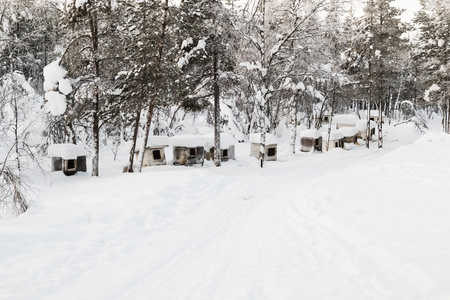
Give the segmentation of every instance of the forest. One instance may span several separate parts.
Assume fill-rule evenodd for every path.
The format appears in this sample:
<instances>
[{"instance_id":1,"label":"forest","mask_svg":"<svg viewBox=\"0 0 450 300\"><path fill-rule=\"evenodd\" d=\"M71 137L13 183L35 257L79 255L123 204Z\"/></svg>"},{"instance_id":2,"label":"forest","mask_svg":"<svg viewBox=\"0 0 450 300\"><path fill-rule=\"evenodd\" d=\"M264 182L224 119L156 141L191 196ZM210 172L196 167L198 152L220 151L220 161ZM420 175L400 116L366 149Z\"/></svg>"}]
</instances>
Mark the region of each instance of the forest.
<instances>
[{"instance_id":1,"label":"forest","mask_svg":"<svg viewBox=\"0 0 450 300\"><path fill-rule=\"evenodd\" d=\"M434 113L442 117L442 130L449 134L449 98L447 94L450 42L450 4L448 0L421 0L422 7L411 23L401 22L402 9L393 6L393 0L367 0L363 2L363 13L357 13L349 0L183 0L177 5L168 0L68 0L64 1L36 0L0 0L0 207L9 207L19 214L27 210L29 183L25 174L28 170L43 171L41 162L51 144L69 143L84 145L92 158L91 176L100 176L100 148L106 144L116 149L124 142L132 142L127 172L141 171L142 160L136 162L134 156L138 138L144 138L144 148L151 136L175 136L182 128L185 117L206 113L208 122L215 130L215 150L220 140L220 132L239 133L246 138L252 133L261 133L259 163L263 167L266 133L275 133L280 124L288 126L295 146L297 125L306 124L308 128L321 128L324 115L355 113L359 116L359 110L371 110L398 122L413 122L419 129L426 126L427 118ZM221 114L220 106L227 106L232 115ZM220 166L219 149L214 154L215 166ZM384 147L381 135L377 147Z\"/></svg>"}]
</instances>

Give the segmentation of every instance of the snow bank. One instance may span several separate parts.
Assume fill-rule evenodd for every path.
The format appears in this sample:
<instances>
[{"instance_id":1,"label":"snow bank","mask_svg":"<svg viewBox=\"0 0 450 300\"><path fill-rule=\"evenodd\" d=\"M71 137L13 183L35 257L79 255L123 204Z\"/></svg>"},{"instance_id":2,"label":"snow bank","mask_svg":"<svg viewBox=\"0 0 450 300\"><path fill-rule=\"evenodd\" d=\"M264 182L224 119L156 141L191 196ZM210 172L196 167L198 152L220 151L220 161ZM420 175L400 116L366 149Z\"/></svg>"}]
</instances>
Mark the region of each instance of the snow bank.
<instances>
[{"instance_id":1,"label":"snow bank","mask_svg":"<svg viewBox=\"0 0 450 300\"><path fill-rule=\"evenodd\" d=\"M321 135L320 131L312 129L309 129L301 131L300 136L301 137L303 137L317 139L321 137Z\"/></svg>"},{"instance_id":2,"label":"snow bank","mask_svg":"<svg viewBox=\"0 0 450 300\"><path fill-rule=\"evenodd\" d=\"M331 131L330 136L330 140L339 140L344 138L343 134L341 132L337 131ZM328 132L323 132L322 135L323 140L326 141L328 138Z\"/></svg>"},{"instance_id":3,"label":"snow bank","mask_svg":"<svg viewBox=\"0 0 450 300\"><path fill-rule=\"evenodd\" d=\"M48 146L48 156L51 157L60 157L64 159L75 159L79 156L85 156L87 155L87 151L82 147L74 144L57 144L53 145Z\"/></svg>"},{"instance_id":4,"label":"snow bank","mask_svg":"<svg viewBox=\"0 0 450 300\"><path fill-rule=\"evenodd\" d=\"M371 148L351 151L332 151L326 155L305 154L284 156L289 161L269 164L262 170L247 153L249 144L236 144L238 164L224 164L219 168L213 167L213 162L205 162L205 168L156 168L137 174L121 174L121 161L113 161L111 151L107 148L100 162L101 178L92 178L87 174L69 178L60 172L51 173L49 183L36 178L39 190L29 210L14 220L0 219L0 299L250 299L267 300L326 299L341 300L378 299L389 300L450 299L450 217L450 183L450 136L439 133L422 135L410 123L399 126L386 126L385 147L382 151ZM403 137L409 132L408 136L421 137L416 143L405 144Z\"/></svg>"},{"instance_id":5,"label":"snow bank","mask_svg":"<svg viewBox=\"0 0 450 300\"><path fill-rule=\"evenodd\" d=\"M277 144L277 139L273 134L267 133L266 134L266 145ZM260 133L252 133L254 134L250 134L250 142L253 143L260 143L261 135Z\"/></svg>"},{"instance_id":6,"label":"snow bank","mask_svg":"<svg viewBox=\"0 0 450 300\"><path fill-rule=\"evenodd\" d=\"M236 144L236 141L232 135L224 133L221 133L220 136L220 148L223 149L227 149L231 146ZM210 148L214 147L214 134L207 134L209 135L204 135L205 141L206 139L205 147Z\"/></svg>"},{"instance_id":7,"label":"snow bank","mask_svg":"<svg viewBox=\"0 0 450 300\"><path fill-rule=\"evenodd\" d=\"M354 125L356 121L360 120L359 119L358 116L354 115L334 115L332 119L332 123L339 124Z\"/></svg>"},{"instance_id":8,"label":"snow bank","mask_svg":"<svg viewBox=\"0 0 450 300\"><path fill-rule=\"evenodd\" d=\"M350 137L354 136L358 134L358 129L355 127L343 127L338 129L338 131L345 137Z\"/></svg>"},{"instance_id":9,"label":"snow bank","mask_svg":"<svg viewBox=\"0 0 450 300\"><path fill-rule=\"evenodd\" d=\"M174 147L196 147L205 146L206 142L204 137L196 135L183 135L179 136L175 136L170 138L170 145Z\"/></svg>"}]
</instances>

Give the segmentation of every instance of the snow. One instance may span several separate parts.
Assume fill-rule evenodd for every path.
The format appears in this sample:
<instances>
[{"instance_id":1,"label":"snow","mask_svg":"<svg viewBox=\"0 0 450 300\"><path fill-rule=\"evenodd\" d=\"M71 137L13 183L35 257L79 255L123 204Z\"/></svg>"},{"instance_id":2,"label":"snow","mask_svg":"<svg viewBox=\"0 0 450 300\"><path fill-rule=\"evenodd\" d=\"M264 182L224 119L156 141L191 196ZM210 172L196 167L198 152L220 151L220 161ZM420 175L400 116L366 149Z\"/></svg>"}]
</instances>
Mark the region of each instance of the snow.
<instances>
[{"instance_id":1,"label":"snow","mask_svg":"<svg viewBox=\"0 0 450 300\"><path fill-rule=\"evenodd\" d=\"M148 146L169 146L170 144L170 138L166 136L150 136L148 140Z\"/></svg>"},{"instance_id":2,"label":"snow","mask_svg":"<svg viewBox=\"0 0 450 300\"><path fill-rule=\"evenodd\" d=\"M197 47L195 47L199 50L205 50L206 46L206 42L204 40L200 39L198 42Z\"/></svg>"},{"instance_id":3,"label":"snow","mask_svg":"<svg viewBox=\"0 0 450 300\"><path fill-rule=\"evenodd\" d=\"M360 130L365 130L367 127L367 120L357 120L355 124L357 129ZM370 128L375 128L376 126L376 122L375 122L371 120L370 123Z\"/></svg>"},{"instance_id":4,"label":"snow","mask_svg":"<svg viewBox=\"0 0 450 300\"><path fill-rule=\"evenodd\" d=\"M122 174L121 169L126 152L115 161L102 151L101 178L91 178L89 172L67 177L60 172L50 173L48 181L36 176L35 183L39 189L29 210L16 219L0 219L0 299L187 299L337 299L348 300L371 299L445 300L450 298L450 202L448 198L450 191L450 135L435 132L441 127L439 121L423 136L410 123L394 127L385 124L384 149L376 149L376 143L371 143L371 150L361 147L346 151L333 151L325 153L290 153L288 143L278 144L278 162L267 162L262 170L254 159L248 156L249 143L236 143L236 161L226 162L219 169L206 160L204 167L185 167L165 166L145 168L142 173Z\"/></svg>"},{"instance_id":5,"label":"snow","mask_svg":"<svg viewBox=\"0 0 450 300\"><path fill-rule=\"evenodd\" d=\"M330 140L339 140L345 137L344 136L341 131L331 131L330 136ZM327 140L328 138L328 132L323 132L322 135L323 140Z\"/></svg>"},{"instance_id":6,"label":"snow","mask_svg":"<svg viewBox=\"0 0 450 300\"><path fill-rule=\"evenodd\" d=\"M86 156L87 154L86 150L82 147L78 145L72 144L53 144L55 145L50 145L48 148L48 156L51 157L60 157L67 160L68 159L75 159L79 156Z\"/></svg>"},{"instance_id":7,"label":"snow","mask_svg":"<svg viewBox=\"0 0 450 300\"><path fill-rule=\"evenodd\" d=\"M273 134L267 133L266 132L265 144L268 145L277 144L277 139ZM250 134L250 142L252 143L256 143L256 144L260 143L261 135L260 133L252 133L254 134Z\"/></svg>"},{"instance_id":8,"label":"snow","mask_svg":"<svg viewBox=\"0 0 450 300\"><path fill-rule=\"evenodd\" d=\"M336 124L354 125L359 119L357 115L335 115L334 117L333 115L332 122Z\"/></svg>"},{"instance_id":9,"label":"snow","mask_svg":"<svg viewBox=\"0 0 450 300\"><path fill-rule=\"evenodd\" d=\"M178 135L180 136L175 136L170 138L170 145L173 147L196 147L205 146L206 142L204 137L197 135Z\"/></svg>"},{"instance_id":10,"label":"snow","mask_svg":"<svg viewBox=\"0 0 450 300\"><path fill-rule=\"evenodd\" d=\"M42 141L42 132L39 130L34 126L30 126L23 131L24 139L23 138L24 143L28 145L30 147L35 147L39 145Z\"/></svg>"},{"instance_id":11,"label":"snow","mask_svg":"<svg viewBox=\"0 0 450 300\"><path fill-rule=\"evenodd\" d=\"M349 137L354 136L357 134L358 134L358 129L355 127L342 127L337 130L345 137Z\"/></svg>"},{"instance_id":12,"label":"snow","mask_svg":"<svg viewBox=\"0 0 450 300\"><path fill-rule=\"evenodd\" d=\"M436 92L440 90L440 88L437 84L433 84L430 86L431 87L427 89L424 94L424 100L429 102L430 100L430 93L432 92Z\"/></svg>"},{"instance_id":13,"label":"snow","mask_svg":"<svg viewBox=\"0 0 450 300\"><path fill-rule=\"evenodd\" d=\"M189 45L193 44L193 39L190 37L188 38L182 42L181 49L187 48Z\"/></svg>"},{"instance_id":14,"label":"snow","mask_svg":"<svg viewBox=\"0 0 450 300\"><path fill-rule=\"evenodd\" d=\"M87 2L89 1L87 0L75 0L75 7L78 8L82 6Z\"/></svg>"},{"instance_id":15,"label":"snow","mask_svg":"<svg viewBox=\"0 0 450 300\"><path fill-rule=\"evenodd\" d=\"M220 148L223 149L229 149L230 147L231 146L236 144L236 141L232 135L224 133L221 133L220 136ZM206 141L205 147L207 148L211 148L214 147L214 134L207 134L209 135L204 135L204 137Z\"/></svg>"},{"instance_id":16,"label":"snow","mask_svg":"<svg viewBox=\"0 0 450 300\"><path fill-rule=\"evenodd\" d=\"M301 131L300 136L301 137L303 137L317 139L321 137L321 135L320 131L312 129L308 129Z\"/></svg>"},{"instance_id":17,"label":"snow","mask_svg":"<svg viewBox=\"0 0 450 300\"><path fill-rule=\"evenodd\" d=\"M53 115L56 116L60 115L64 113L66 109L66 97L58 92L54 91L50 91L45 93L45 99L48 100L47 106L47 110Z\"/></svg>"},{"instance_id":18,"label":"snow","mask_svg":"<svg viewBox=\"0 0 450 300\"><path fill-rule=\"evenodd\" d=\"M147 143L147 147L158 147L169 146L170 144L170 138L166 136L149 136ZM138 138L136 142L135 151L136 152L140 151L143 147L144 142L144 138ZM132 140L125 142L125 151L130 152L132 145L133 141Z\"/></svg>"},{"instance_id":19,"label":"snow","mask_svg":"<svg viewBox=\"0 0 450 300\"><path fill-rule=\"evenodd\" d=\"M64 68L59 65L59 60L57 60L44 67L43 72L45 80L44 85L44 90L48 92L53 90L57 88L57 86L58 82L64 78L67 74L67 72Z\"/></svg>"},{"instance_id":20,"label":"snow","mask_svg":"<svg viewBox=\"0 0 450 300\"><path fill-rule=\"evenodd\" d=\"M71 83L69 79L63 79L59 80L58 88L61 93L65 95L67 95L72 92L72 87Z\"/></svg>"}]
</instances>

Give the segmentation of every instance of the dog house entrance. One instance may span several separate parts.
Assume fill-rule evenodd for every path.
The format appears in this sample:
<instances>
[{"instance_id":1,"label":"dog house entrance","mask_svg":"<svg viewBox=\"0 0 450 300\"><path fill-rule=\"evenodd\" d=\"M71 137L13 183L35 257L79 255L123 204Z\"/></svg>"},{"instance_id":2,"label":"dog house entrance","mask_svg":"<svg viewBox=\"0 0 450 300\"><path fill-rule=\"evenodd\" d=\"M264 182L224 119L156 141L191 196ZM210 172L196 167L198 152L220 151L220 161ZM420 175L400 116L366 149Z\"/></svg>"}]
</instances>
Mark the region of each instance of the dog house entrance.
<instances>
[{"instance_id":1,"label":"dog house entrance","mask_svg":"<svg viewBox=\"0 0 450 300\"><path fill-rule=\"evenodd\" d=\"M276 148L269 148L268 151L268 156L271 157L276 155Z\"/></svg>"},{"instance_id":2,"label":"dog house entrance","mask_svg":"<svg viewBox=\"0 0 450 300\"><path fill-rule=\"evenodd\" d=\"M161 158L161 154L160 150L153 150L153 159L156 160L160 160Z\"/></svg>"},{"instance_id":3,"label":"dog house entrance","mask_svg":"<svg viewBox=\"0 0 450 300\"><path fill-rule=\"evenodd\" d=\"M67 171L71 171L76 170L76 160L72 160L73 159L69 160L66 160L66 169Z\"/></svg>"},{"instance_id":4,"label":"dog house entrance","mask_svg":"<svg viewBox=\"0 0 450 300\"><path fill-rule=\"evenodd\" d=\"M197 153L196 152L196 148L191 148L190 147L189 152L190 157L196 157Z\"/></svg>"},{"instance_id":5,"label":"dog house entrance","mask_svg":"<svg viewBox=\"0 0 450 300\"><path fill-rule=\"evenodd\" d=\"M222 156L223 158L227 158L228 156L228 149L223 149L222 152Z\"/></svg>"}]
</instances>

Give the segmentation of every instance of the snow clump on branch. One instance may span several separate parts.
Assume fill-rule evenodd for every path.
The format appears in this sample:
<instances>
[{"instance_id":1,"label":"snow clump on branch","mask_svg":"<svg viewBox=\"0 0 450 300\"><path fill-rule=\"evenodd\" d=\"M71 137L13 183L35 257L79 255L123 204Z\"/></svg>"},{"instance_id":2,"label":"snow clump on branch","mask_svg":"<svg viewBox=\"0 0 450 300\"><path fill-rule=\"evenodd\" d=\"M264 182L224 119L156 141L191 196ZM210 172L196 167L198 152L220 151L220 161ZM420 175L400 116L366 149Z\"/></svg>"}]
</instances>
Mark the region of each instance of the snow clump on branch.
<instances>
[{"instance_id":1,"label":"snow clump on branch","mask_svg":"<svg viewBox=\"0 0 450 300\"><path fill-rule=\"evenodd\" d=\"M64 113L66 109L66 95L72 92L72 87L69 79L65 78L67 74L67 72L64 68L59 65L59 60L57 60L44 67L43 74L44 72L44 82L45 98L48 102L47 105L47 109L51 114L56 116Z\"/></svg>"}]
</instances>

